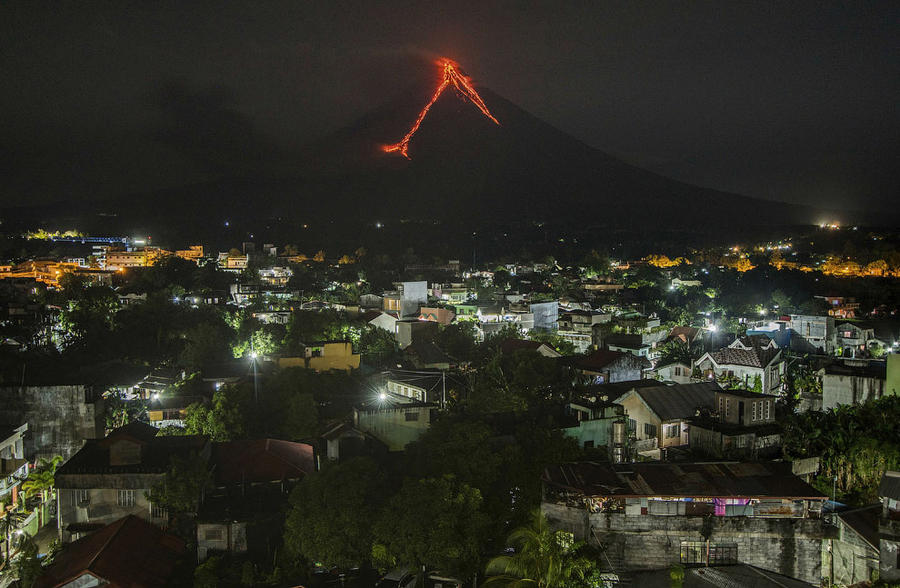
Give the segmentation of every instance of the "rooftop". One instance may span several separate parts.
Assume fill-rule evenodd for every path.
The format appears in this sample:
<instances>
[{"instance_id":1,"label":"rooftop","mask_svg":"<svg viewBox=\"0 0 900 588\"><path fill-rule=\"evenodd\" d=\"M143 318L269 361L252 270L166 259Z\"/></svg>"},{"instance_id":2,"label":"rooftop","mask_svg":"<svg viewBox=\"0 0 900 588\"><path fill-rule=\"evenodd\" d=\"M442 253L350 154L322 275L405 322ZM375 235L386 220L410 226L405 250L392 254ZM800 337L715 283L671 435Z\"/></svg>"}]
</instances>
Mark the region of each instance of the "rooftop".
<instances>
[{"instance_id":1,"label":"rooftop","mask_svg":"<svg viewBox=\"0 0 900 588\"><path fill-rule=\"evenodd\" d=\"M852 360L848 361L838 361L824 367L826 375L852 376L873 378L878 379L886 379L886 362L878 360Z\"/></svg>"},{"instance_id":2,"label":"rooftop","mask_svg":"<svg viewBox=\"0 0 900 588\"><path fill-rule=\"evenodd\" d=\"M680 384L668 386L664 385L635 389L634 393L640 397L662 421L689 418L694 416L700 408L714 409L715 394L720 388L716 382L702 382L689 384ZM622 397L615 401L620 402Z\"/></svg>"},{"instance_id":3,"label":"rooftop","mask_svg":"<svg viewBox=\"0 0 900 588\"><path fill-rule=\"evenodd\" d=\"M738 365L750 367L762 368L768 366L781 351L777 349L761 349L757 347L749 350L727 347L709 354L715 363L719 365Z\"/></svg>"},{"instance_id":4,"label":"rooftop","mask_svg":"<svg viewBox=\"0 0 900 588\"><path fill-rule=\"evenodd\" d=\"M733 497L825 500L827 497L792 473L790 462L747 463L731 462L697 463L636 463L619 466L594 462L577 462L551 466L545 469L542 479L547 484L588 496L621 497L651 497L655 496L678 497L729 498Z\"/></svg>"},{"instance_id":5,"label":"rooftop","mask_svg":"<svg viewBox=\"0 0 900 588\"><path fill-rule=\"evenodd\" d=\"M315 471L315 461L313 448L310 444L271 439L224 442L213 444L211 460L215 465L215 474L216 482L222 484L249 482L270 482L301 478Z\"/></svg>"},{"instance_id":6,"label":"rooftop","mask_svg":"<svg viewBox=\"0 0 900 588\"><path fill-rule=\"evenodd\" d=\"M65 585L85 574L90 574L114 586L141 586L150 588L167 586L177 562L186 549L182 540L165 532L135 516L130 515L108 525L90 535L74 542L56 556L53 564L46 568L35 584L35 588L46 588Z\"/></svg>"}]
</instances>

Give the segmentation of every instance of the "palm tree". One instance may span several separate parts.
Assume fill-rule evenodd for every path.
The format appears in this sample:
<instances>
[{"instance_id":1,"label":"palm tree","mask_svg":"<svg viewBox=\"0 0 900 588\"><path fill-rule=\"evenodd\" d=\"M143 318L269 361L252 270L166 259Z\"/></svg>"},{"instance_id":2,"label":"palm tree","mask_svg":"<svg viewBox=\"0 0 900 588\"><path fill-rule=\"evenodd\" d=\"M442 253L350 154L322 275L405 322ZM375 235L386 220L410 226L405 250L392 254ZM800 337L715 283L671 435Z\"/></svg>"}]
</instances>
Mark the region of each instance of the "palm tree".
<instances>
[{"instance_id":1,"label":"palm tree","mask_svg":"<svg viewBox=\"0 0 900 588\"><path fill-rule=\"evenodd\" d=\"M515 548L515 554L495 557L487 565L485 586L503 586L509 588L560 588L582 584L593 567L593 563L587 558L577 554L581 544L573 542L569 534L559 531L553 531L544 515L538 510L533 511L531 524L515 529L507 538L507 543Z\"/></svg>"}]
</instances>

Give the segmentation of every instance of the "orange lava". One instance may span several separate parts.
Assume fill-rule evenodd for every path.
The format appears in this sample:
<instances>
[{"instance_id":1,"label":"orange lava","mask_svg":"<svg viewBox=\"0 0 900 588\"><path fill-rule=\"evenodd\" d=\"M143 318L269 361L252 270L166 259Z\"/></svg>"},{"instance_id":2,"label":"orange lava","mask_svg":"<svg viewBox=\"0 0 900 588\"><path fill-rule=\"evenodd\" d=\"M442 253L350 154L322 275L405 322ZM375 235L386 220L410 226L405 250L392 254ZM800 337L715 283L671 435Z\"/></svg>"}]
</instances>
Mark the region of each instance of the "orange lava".
<instances>
[{"instance_id":1,"label":"orange lava","mask_svg":"<svg viewBox=\"0 0 900 588\"><path fill-rule=\"evenodd\" d=\"M492 115L482 99L472 85L470 79L459 72L455 63L447 58L442 58L438 63L443 69L441 81L429 101L420 112L416 120L408 132L398 143L382 146L383 152L399 152L409 160L408 149L409 143L432 106L447 87L452 85L465 98L471 102L488 118L499 125L497 119Z\"/></svg>"}]
</instances>

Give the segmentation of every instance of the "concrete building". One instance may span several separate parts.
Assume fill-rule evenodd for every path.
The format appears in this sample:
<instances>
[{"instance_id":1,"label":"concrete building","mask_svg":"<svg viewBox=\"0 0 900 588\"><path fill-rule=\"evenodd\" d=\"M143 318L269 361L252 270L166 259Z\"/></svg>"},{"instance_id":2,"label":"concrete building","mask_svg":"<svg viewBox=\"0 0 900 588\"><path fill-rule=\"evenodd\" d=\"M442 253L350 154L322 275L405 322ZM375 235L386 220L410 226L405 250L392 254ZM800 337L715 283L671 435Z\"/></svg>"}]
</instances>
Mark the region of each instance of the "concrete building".
<instances>
[{"instance_id":1,"label":"concrete building","mask_svg":"<svg viewBox=\"0 0 900 588\"><path fill-rule=\"evenodd\" d=\"M878 519L883 506L879 503L838 513L833 519L837 529L836 536L829 540L823 551L823 574L831 580L831 585L848 586L869 582L875 571L879 569L879 550Z\"/></svg>"},{"instance_id":2,"label":"concrete building","mask_svg":"<svg viewBox=\"0 0 900 588\"><path fill-rule=\"evenodd\" d=\"M713 410L715 393L720 387L714 382L697 383L667 386L663 385L633 389L613 400L624 407L629 429L635 437L635 447L640 452L687 445L689 441L689 422L700 410Z\"/></svg>"},{"instance_id":3,"label":"concrete building","mask_svg":"<svg viewBox=\"0 0 900 588\"><path fill-rule=\"evenodd\" d=\"M562 358L562 362L583 374L590 377L593 384L601 384L614 383L641 379L644 370L650 367L650 363L647 359L627 353L601 349L597 350L586 356L574 356Z\"/></svg>"},{"instance_id":4,"label":"concrete building","mask_svg":"<svg viewBox=\"0 0 900 588\"><path fill-rule=\"evenodd\" d=\"M689 422L689 442L691 449L714 458L739 459L780 456L781 442L781 428L775 422L775 396L761 394L745 390L716 390L715 395L715 408L713 413L696 417Z\"/></svg>"},{"instance_id":5,"label":"concrete building","mask_svg":"<svg viewBox=\"0 0 900 588\"><path fill-rule=\"evenodd\" d=\"M209 458L210 444L205 436L157 436L158 430L149 425L136 421L112 431L105 439L88 441L74 456L57 469L55 476L57 490L57 518L60 541L71 541L125 516L134 515L161 527L168 523L168 513L151 503L147 496L156 484L162 482L174 456L186 457L195 454L205 460Z\"/></svg>"},{"instance_id":6,"label":"concrete building","mask_svg":"<svg viewBox=\"0 0 900 588\"><path fill-rule=\"evenodd\" d=\"M886 371L886 362L876 360L851 360L839 360L821 369L818 373L823 383L822 401L823 411L842 405L862 404L868 401L881 398L885 394Z\"/></svg>"},{"instance_id":7,"label":"concrete building","mask_svg":"<svg viewBox=\"0 0 900 588\"><path fill-rule=\"evenodd\" d=\"M823 353L829 355L833 353L837 345L835 325L834 317L830 316L798 315L790 315L790 328L802 337L809 343Z\"/></svg>"},{"instance_id":8,"label":"concrete building","mask_svg":"<svg viewBox=\"0 0 900 588\"><path fill-rule=\"evenodd\" d=\"M352 343L348 341L325 341L304 344L304 356L282 357L277 360L279 368L302 367L320 372L324 372L332 370L349 371L360 368L360 354L353 352Z\"/></svg>"},{"instance_id":9,"label":"concrete building","mask_svg":"<svg viewBox=\"0 0 900 588\"><path fill-rule=\"evenodd\" d=\"M353 426L361 432L370 434L376 439L385 444L389 451L403 451L408 444L416 440L429 428L433 411L438 408L438 403L419 402L400 396L385 394L385 397L374 402L360 405L353 408Z\"/></svg>"},{"instance_id":10,"label":"concrete building","mask_svg":"<svg viewBox=\"0 0 900 588\"><path fill-rule=\"evenodd\" d=\"M584 353L594 345L594 326L610 322L612 318L612 314L586 310L569 310L559 314L557 335L573 344L579 353Z\"/></svg>"},{"instance_id":11,"label":"concrete building","mask_svg":"<svg viewBox=\"0 0 900 588\"><path fill-rule=\"evenodd\" d=\"M67 459L80 449L86 439L97 439L103 436L105 426L103 400L90 386L79 385L39 386L9 386L0 388L0 427L18 427L27 422L28 430L24 443L25 458L34 460L44 457L51 459L57 455Z\"/></svg>"},{"instance_id":12,"label":"concrete building","mask_svg":"<svg viewBox=\"0 0 900 588\"><path fill-rule=\"evenodd\" d=\"M791 463L637 463L614 466L605 463L581 462L548 467L543 476L544 489L542 510L553 528L572 534L573 539L585 541L600 548L605 555L603 562L616 571L669 568L674 565L703 565L746 564L818 585L822 578L823 542L831 532L821 517L825 496L791 473Z\"/></svg>"}]
</instances>

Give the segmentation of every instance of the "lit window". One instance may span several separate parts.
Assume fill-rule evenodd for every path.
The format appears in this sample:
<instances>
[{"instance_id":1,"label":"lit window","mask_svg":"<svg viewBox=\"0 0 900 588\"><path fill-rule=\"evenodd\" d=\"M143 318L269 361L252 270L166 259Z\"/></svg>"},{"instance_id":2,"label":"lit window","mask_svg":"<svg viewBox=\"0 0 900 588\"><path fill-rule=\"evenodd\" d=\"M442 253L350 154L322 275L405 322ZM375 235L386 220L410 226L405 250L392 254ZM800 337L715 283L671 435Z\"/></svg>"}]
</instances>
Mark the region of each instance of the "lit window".
<instances>
[{"instance_id":1,"label":"lit window","mask_svg":"<svg viewBox=\"0 0 900 588\"><path fill-rule=\"evenodd\" d=\"M78 489L74 491L74 497L76 504L86 504L90 502L90 491L86 489Z\"/></svg>"}]
</instances>

